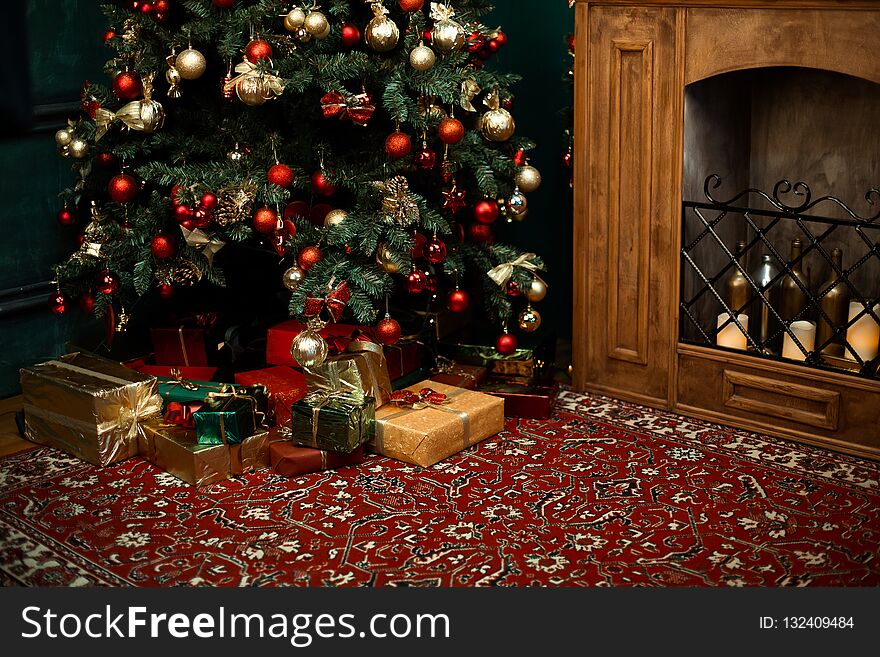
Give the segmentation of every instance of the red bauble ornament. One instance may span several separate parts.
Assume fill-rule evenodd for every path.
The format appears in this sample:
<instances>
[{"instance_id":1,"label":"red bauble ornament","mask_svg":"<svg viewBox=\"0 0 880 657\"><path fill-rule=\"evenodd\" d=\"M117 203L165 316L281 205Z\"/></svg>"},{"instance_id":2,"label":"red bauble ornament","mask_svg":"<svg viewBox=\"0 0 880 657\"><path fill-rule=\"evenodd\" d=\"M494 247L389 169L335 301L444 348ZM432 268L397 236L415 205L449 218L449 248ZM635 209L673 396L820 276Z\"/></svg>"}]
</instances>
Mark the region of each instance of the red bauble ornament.
<instances>
[{"instance_id":1,"label":"red bauble ornament","mask_svg":"<svg viewBox=\"0 0 880 657\"><path fill-rule=\"evenodd\" d=\"M468 233L471 240L477 243L491 243L493 240L492 230L490 226L483 224L473 224L469 226Z\"/></svg>"},{"instance_id":2,"label":"red bauble ornament","mask_svg":"<svg viewBox=\"0 0 880 657\"><path fill-rule=\"evenodd\" d=\"M427 145L423 145L423 147L415 156L415 165L419 168L425 170L432 170L436 164L437 158L436 153L427 147Z\"/></svg>"},{"instance_id":3,"label":"red bauble ornament","mask_svg":"<svg viewBox=\"0 0 880 657\"><path fill-rule=\"evenodd\" d=\"M418 294L425 291L427 282L425 273L421 270L417 269L413 269L407 278L406 289L411 294Z\"/></svg>"},{"instance_id":4,"label":"red bauble ornament","mask_svg":"<svg viewBox=\"0 0 880 657\"><path fill-rule=\"evenodd\" d=\"M423 37L422 35L423 40L426 44L430 44L432 40L432 31L429 29L427 29L423 31Z\"/></svg>"},{"instance_id":5,"label":"red bauble ornament","mask_svg":"<svg viewBox=\"0 0 880 657\"><path fill-rule=\"evenodd\" d=\"M95 299L94 295L90 292L85 292L80 298L79 304L83 312L87 314L93 314L95 307Z\"/></svg>"},{"instance_id":6,"label":"red bauble ornament","mask_svg":"<svg viewBox=\"0 0 880 657\"><path fill-rule=\"evenodd\" d=\"M420 258L425 256L425 246L427 245L428 241L427 237L419 232L414 235L414 245L410 252L412 258Z\"/></svg>"},{"instance_id":7,"label":"red bauble ornament","mask_svg":"<svg viewBox=\"0 0 880 657\"><path fill-rule=\"evenodd\" d=\"M506 45L508 41L506 34L499 30L493 40L501 47Z\"/></svg>"},{"instance_id":8,"label":"red bauble ornament","mask_svg":"<svg viewBox=\"0 0 880 657\"><path fill-rule=\"evenodd\" d=\"M463 312L468 308L470 301L469 294L465 291L457 288L450 292L447 298L447 308L453 312Z\"/></svg>"},{"instance_id":9,"label":"red bauble ornament","mask_svg":"<svg viewBox=\"0 0 880 657\"><path fill-rule=\"evenodd\" d=\"M245 53L247 58L252 64L262 59L271 59L273 52L272 48L268 41L261 39L254 39L246 46Z\"/></svg>"},{"instance_id":10,"label":"red bauble ornament","mask_svg":"<svg viewBox=\"0 0 880 657\"><path fill-rule=\"evenodd\" d=\"M115 29L110 28L112 29L109 29L105 32L103 37L103 41L105 44L112 39L116 37L116 33Z\"/></svg>"},{"instance_id":11,"label":"red bauble ornament","mask_svg":"<svg viewBox=\"0 0 880 657\"><path fill-rule=\"evenodd\" d=\"M169 194L173 204L176 206L178 206L182 203L178 197L182 188L180 185L173 185L170 190L170 194Z\"/></svg>"},{"instance_id":12,"label":"red bauble ornament","mask_svg":"<svg viewBox=\"0 0 880 657\"><path fill-rule=\"evenodd\" d=\"M217 196L214 194L209 192L202 195L200 202L201 207L207 210L212 210L216 208L218 201Z\"/></svg>"},{"instance_id":13,"label":"red bauble ornament","mask_svg":"<svg viewBox=\"0 0 880 657\"><path fill-rule=\"evenodd\" d=\"M506 291L507 295L515 298L521 296L522 292L519 285L516 281L509 280L507 284Z\"/></svg>"},{"instance_id":14,"label":"red bauble ornament","mask_svg":"<svg viewBox=\"0 0 880 657\"><path fill-rule=\"evenodd\" d=\"M133 100L140 96L143 91L143 86L140 76L133 72L125 71L118 74L114 79L112 85L113 93L121 100Z\"/></svg>"},{"instance_id":15,"label":"red bauble ornament","mask_svg":"<svg viewBox=\"0 0 880 657\"><path fill-rule=\"evenodd\" d=\"M101 272L98 275L95 288L99 293L107 295L115 294L120 289L120 282L118 276L110 271L105 269Z\"/></svg>"},{"instance_id":16,"label":"red bauble ornament","mask_svg":"<svg viewBox=\"0 0 880 657\"><path fill-rule=\"evenodd\" d=\"M385 142L385 151L390 157L401 158L408 156L412 151L412 143L410 137L402 132L398 131L389 135Z\"/></svg>"},{"instance_id":17,"label":"red bauble ornament","mask_svg":"<svg viewBox=\"0 0 880 657\"><path fill-rule=\"evenodd\" d=\"M160 284L159 287L159 291L160 297L167 299L173 297L175 293L175 287L170 284Z\"/></svg>"},{"instance_id":18,"label":"red bauble ornament","mask_svg":"<svg viewBox=\"0 0 880 657\"><path fill-rule=\"evenodd\" d=\"M316 171L312 176L311 180L313 192L321 196L328 197L332 196L337 192L337 187L329 182L327 175L322 171Z\"/></svg>"},{"instance_id":19,"label":"red bauble ornament","mask_svg":"<svg viewBox=\"0 0 880 657\"><path fill-rule=\"evenodd\" d=\"M152 12L153 11L153 7L152 3L148 2L144 2L140 4L139 8L142 13L147 14Z\"/></svg>"},{"instance_id":20,"label":"red bauble ornament","mask_svg":"<svg viewBox=\"0 0 880 657\"><path fill-rule=\"evenodd\" d=\"M465 134L465 129L462 123L457 119L450 117L442 119L438 127L438 137L443 143L452 145L460 142L463 138Z\"/></svg>"},{"instance_id":21,"label":"red bauble ornament","mask_svg":"<svg viewBox=\"0 0 880 657\"><path fill-rule=\"evenodd\" d=\"M495 349L502 355L511 355L516 352L518 346L518 342L515 336L505 332L496 339Z\"/></svg>"},{"instance_id":22,"label":"red bauble ornament","mask_svg":"<svg viewBox=\"0 0 880 657\"><path fill-rule=\"evenodd\" d=\"M438 264L446 258L447 252L447 248L444 242L435 237L424 247L425 258L432 264Z\"/></svg>"},{"instance_id":23,"label":"red bauble ornament","mask_svg":"<svg viewBox=\"0 0 880 657\"><path fill-rule=\"evenodd\" d=\"M115 176L110 180L107 190L109 197L114 201L118 203L123 203L132 201L137 195L138 191L138 183L132 176L123 173Z\"/></svg>"},{"instance_id":24,"label":"red bauble ornament","mask_svg":"<svg viewBox=\"0 0 880 657\"><path fill-rule=\"evenodd\" d=\"M568 36L567 41L569 50L573 52L575 51L576 43L575 35L573 34L572 34Z\"/></svg>"},{"instance_id":25,"label":"red bauble ornament","mask_svg":"<svg viewBox=\"0 0 880 657\"><path fill-rule=\"evenodd\" d=\"M418 11L422 9L424 4L424 0L399 0L399 4L402 10L408 12L414 12Z\"/></svg>"},{"instance_id":26,"label":"red bauble ornament","mask_svg":"<svg viewBox=\"0 0 880 657\"><path fill-rule=\"evenodd\" d=\"M69 302L66 296L59 290L48 299L49 307L52 313L59 315L64 313L67 311Z\"/></svg>"},{"instance_id":27,"label":"red bauble ornament","mask_svg":"<svg viewBox=\"0 0 880 657\"><path fill-rule=\"evenodd\" d=\"M294 180L294 172L290 167L284 164L275 164L268 170L267 179L269 183L285 188L290 187Z\"/></svg>"},{"instance_id":28,"label":"red bauble ornament","mask_svg":"<svg viewBox=\"0 0 880 657\"><path fill-rule=\"evenodd\" d=\"M477 52L483 48L485 41L484 37L479 31L475 31L467 38L467 47L468 51L473 53Z\"/></svg>"},{"instance_id":29,"label":"red bauble ornament","mask_svg":"<svg viewBox=\"0 0 880 657\"><path fill-rule=\"evenodd\" d=\"M278 219L278 215L275 210L267 206L263 206L257 210L254 216L253 224L256 231L263 234L270 234L275 231Z\"/></svg>"},{"instance_id":30,"label":"red bauble ornament","mask_svg":"<svg viewBox=\"0 0 880 657\"><path fill-rule=\"evenodd\" d=\"M193 215L193 211L187 206L183 205L179 205L175 207L174 213L176 218L179 222L189 221Z\"/></svg>"},{"instance_id":31,"label":"red bauble ornament","mask_svg":"<svg viewBox=\"0 0 880 657\"><path fill-rule=\"evenodd\" d=\"M321 249L316 246L307 246L300 251L297 261L300 268L307 272L310 270L323 259L324 255Z\"/></svg>"},{"instance_id":32,"label":"red bauble ornament","mask_svg":"<svg viewBox=\"0 0 880 657\"><path fill-rule=\"evenodd\" d=\"M310 213L309 205L303 201L293 201L285 207L283 214L284 219L294 219L295 217L308 218Z\"/></svg>"},{"instance_id":33,"label":"red bauble ornament","mask_svg":"<svg viewBox=\"0 0 880 657\"><path fill-rule=\"evenodd\" d=\"M433 294L437 292L439 284L437 277L432 274L431 271L425 271L424 273L425 281L424 286L424 290Z\"/></svg>"},{"instance_id":34,"label":"red bauble ornament","mask_svg":"<svg viewBox=\"0 0 880 657\"><path fill-rule=\"evenodd\" d=\"M167 259L173 256L176 249L176 245L174 239L168 235L163 233L160 233L152 238L150 245L150 249L153 256L158 259Z\"/></svg>"},{"instance_id":35,"label":"red bauble ornament","mask_svg":"<svg viewBox=\"0 0 880 657\"><path fill-rule=\"evenodd\" d=\"M499 218L499 208L496 201L489 199L485 199L475 204L473 213L475 221L481 224L488 225L493 223Z\"/></svg>"},{"instance_id":36,"label":"red bauble ornament","mask_svg":"<svg viewBox=\"0 0 880 657\"><path fill-rule=\"evenodd\" d=\"M341 41L344 46L350 48L357 46L360 42L361 36L360 30L354 25L345 22L341 29Z\"/></svg>"},{"instance_id":37,"label":"red bauble ornament","mask_svg":"<svg viewBox=\"0 0 880 657\"><path fill-rule=\"evenodd\" d=\"M200 207L193 212L193 223L196 228L206 228L213 220L213 214L210 210Z\"/></svg>"},{"instance_id":38,"label":"red bauble ornament","mask_svg":"<svg viewBox=\"0 0 880 657\"><path fill-rule=\"evenodd\" d=\"M382 344L389 345L395 344L401 339L402 331L400 324L395 320L386 314L385 318L378 323L375 330L376 339Z\"/></svg>"},{"instance_id":39,"label":"red bauble ornament","mask_svg":"<svg viewBox=\"0 0 880 657\"><path fill-rule=\"evenodd\" d=\"M111 169L115 167L117 163L117 157L111 153L103 152L96 155L94 159L96 165L103 169Z\"/></svg>"},{"instance_id":40,"label":"red bauble ornament","mask_svg":"<svg viewBox=\"0 0 880 657\"><path fill-rule=\"evenodd\" d=\"M216 6L220 8L230 8L234 5L236 0L212 0L212 3Z\"/></svg>"},{"instance_id":41,"label":"red bauble ornament","mask_svg":"<svg viewBox=\"0 0 880 657\"><path fill-rule=\"evenodd\" d=\"M75 217L73 213L65 206L63 209L59 211L57 215L57 219L60 225L65 226L69 226L75 224Z\"/></svg>"}]
</instances>

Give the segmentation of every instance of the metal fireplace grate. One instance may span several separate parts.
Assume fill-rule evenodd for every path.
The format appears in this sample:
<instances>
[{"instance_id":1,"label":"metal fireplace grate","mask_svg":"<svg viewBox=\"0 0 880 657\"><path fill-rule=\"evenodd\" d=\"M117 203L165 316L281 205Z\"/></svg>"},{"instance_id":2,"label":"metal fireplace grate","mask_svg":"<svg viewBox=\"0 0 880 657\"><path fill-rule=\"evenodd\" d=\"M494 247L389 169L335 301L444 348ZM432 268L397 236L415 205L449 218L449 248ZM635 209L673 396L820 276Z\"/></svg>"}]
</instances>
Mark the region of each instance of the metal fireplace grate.
<instances>
[{"instance_id":1,"label":"metal fireplace grate","mask_svg":"<svg viewBox=\"0 0 880 657\"><path fill-rule=\"evenodd\" d=\"M833 195L813 199L810 188L803 182L779 181L770 194L758 189L748 189L723 202L712 196L722 183L720 176L711 174L704 183L705 202L684 201L683 206L681 265L680 341L725 349L734 349L778 360L795 361L807 366L842 370L877 378L880 361L880 212L863 217ZM808 282L803 272L807 262L812 270L828 271L829 278L818 284ZM841 256L831 245L846 244L851 265L839 265ZM880 205L880 190L873 188L864 196L869 206Z\"/></svg>"}]
</instances>

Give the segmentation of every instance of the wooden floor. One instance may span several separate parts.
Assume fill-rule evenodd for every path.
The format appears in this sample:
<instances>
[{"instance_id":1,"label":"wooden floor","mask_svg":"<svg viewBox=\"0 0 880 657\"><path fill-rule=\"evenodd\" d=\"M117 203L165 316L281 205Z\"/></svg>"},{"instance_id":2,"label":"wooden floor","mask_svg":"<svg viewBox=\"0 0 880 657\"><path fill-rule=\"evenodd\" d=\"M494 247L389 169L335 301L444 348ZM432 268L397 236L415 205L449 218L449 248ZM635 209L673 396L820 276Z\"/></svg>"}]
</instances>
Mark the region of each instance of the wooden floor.
<instances>
[{"instance_id":1,"label":"wooden floor","mask_svg":"<svg viewBox=\"0 0 880 657\"><path fill-rule=\"evenodd\" d=\"M24 440L20 437L16 426L14 416L15 412L21 408L21 397L18 396L0 400L0 457L6 456L12 454L34 447L34 444Z\"/></svg>"}]
</instances>

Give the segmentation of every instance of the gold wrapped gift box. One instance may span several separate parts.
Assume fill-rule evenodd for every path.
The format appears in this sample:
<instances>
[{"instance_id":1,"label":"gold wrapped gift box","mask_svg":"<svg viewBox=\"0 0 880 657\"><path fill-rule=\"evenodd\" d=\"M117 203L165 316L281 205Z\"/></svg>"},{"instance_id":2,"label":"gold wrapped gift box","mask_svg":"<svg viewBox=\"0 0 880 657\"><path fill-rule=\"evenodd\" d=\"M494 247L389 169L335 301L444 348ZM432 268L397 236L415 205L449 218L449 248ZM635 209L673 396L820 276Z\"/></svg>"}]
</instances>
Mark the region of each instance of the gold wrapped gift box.
<instances>
[{"instance_id":1,"label":"gold wrapped gift box","mask_svg":"<svg viewBox=\"0 0 880 657\"><path fill-rule=\"evenodd\" d=\"M21 369L20 376L25 416L25 435L30 441L54 447L96 465L104 466L125 460L138 452L138 423L161 413L162 400L157 393L157 381L155 377L142 374L113 361L85 353L71 353L55 360Z\"/></svg>"},{"instance_id":2,"label":"gold wrapped gift box","mask_svg":"<svg viewBox=\"0 0 880 657\"><path fill-rule=\"evenodd\" d=\"M499 398L433 381L427 380L405 389L417 393L425 387L447 395L447 403L411 408L388 405L376 410L376 435L371 444L373 451L392 458L424 467L429 467L504 430L504 401Z\"/></svg>"}]
</instances>

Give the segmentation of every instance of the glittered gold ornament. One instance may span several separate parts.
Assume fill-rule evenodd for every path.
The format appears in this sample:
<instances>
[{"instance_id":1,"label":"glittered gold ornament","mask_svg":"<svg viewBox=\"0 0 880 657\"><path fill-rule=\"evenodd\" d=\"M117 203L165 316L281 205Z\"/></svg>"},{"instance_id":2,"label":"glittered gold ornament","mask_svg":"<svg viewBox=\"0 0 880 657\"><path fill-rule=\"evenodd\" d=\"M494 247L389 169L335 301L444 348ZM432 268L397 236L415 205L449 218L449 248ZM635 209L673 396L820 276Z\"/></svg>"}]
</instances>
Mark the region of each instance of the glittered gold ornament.
<instances>
[{"instance_id":1,"label":"glittered gold ornament","mask_svg":"<svg viewBox=\"0 0 880 657\"><path fill-rule=\"evenodd\" d=\"M67 146L67 153L72 157L76 159L81 159L87 157L89 150L89 146L86 141L78 137L74 137Z\"/></svg>"},{"instance_id":2,"label":"glittered gold ornament","mask_svg":"<svg viewBox=\"0 0 880 657\"><path fill-rule=\"evenodd\" d=\"M284 17L284 25L285 29L291 32L295 32L298 29L304 26L306 15L302 8L294 8Z\"/></svg>"},{"instance_id":3,"label":"glittered gold ornament","mask_svg":"<svg viewBox=\"0 0 880 657\"><path fill-rule=\"evenodd\" d=\"M522 192L529 193L536 191L540 186L542 180L540 172L534 167L530 165L526 165L519 168L516 175L516 184Z\"/></svg>"},{"instance_id":4,"label":"glittered gold ornament","mask_svg":"<svg viewBox=\"0 0 880 657\"><path fill-rule=\"evenodd\" d=\"M321 11L310 11L306 17L304 22L304 26L307 32L314 37L319 38L326 33L328 33L329 23L326 16Z\"/></svg>"},{"instance_id":5,"label":"glittered gold ornament","mask_svg":"<svg viewBox=\"0 0 880 657\"><path fill-rule=\"evenodd\" d=\"M399 272L399 268L395 262L391 259L391 253L386 244L380 243L377 249L376 258L377 265L384 271L390 274L394 274Z\"/></svg>"},{"instance_id":6,"label":"glittered gold ornament","mask_svg":"<svg viewBox=\"0 0 880 657\"><path fill-rule=\"evenodd\" d=\"M306 273L300 268L295 266L286 270L282 276L282 280L285 287L292 292L296 291L306 277Z\"/></svg>"},{"instance_id":7,"label":"glittered gold ornament","mask_svg":"<svg viewBox=\"0 0 880 657\"><path fill-rule=\"evenodd\" d=\"M415 70L422 71L430 70L434 65L436 61L436 57L432 49L420 42L420 45L413 49L410 54L409 60L410 64Z\"/></svg>"},{"instance_id":8,"label":"glittered gold ornament","mask_svg":"<svg viewBox=\"0 0 880 657\"><path fill-rule=\"evenodd\" d=\"M328 355L328 346L324 338L320 336L319 331L323 326L323 322L314 320L309 321L307 328L295 337L291 346L291 356L301 367L317 367L324 363Z\"/></svg>"},{"instance_id":9,"label":"glittered gold ornament","mask_svg":"<svg viewBox=\"0 0 880 657\"><path fill-rule=\"evenodd\" d=\"M349 214L343 209L334 209L325 216L324 225L328 227L336 227L341 225L345 221Z\"/></svg>"},{"instance_id":10,"label":"glittered gold ornament","mask_svg":"<svg viewBox=\"0 0 880 657\"><path fill-rule=\"evenodd\" d=\"M269 90L264 80L258 77L245 77L237 81L235 88L236 94L241 101L247 105L252 106L259 106L265 103L268 99Z\"/></svg>"},{"instance_id":11,"label":"glittered gold ornament","mask_svg":"<svg viewBox=\"0 0 880 657\"><path fill-rule=\"evenodd\" d=\"M526 298L531 302L538 302L544 299L548 291L547 284L542 279L535 277L527 287L525 291Z\"/></svg>"},{"instance_id":12,"label":"glittered gold ornament","mask_svg":"<svg viewBox=\"0 0 880 657\"><path fill-rule=\"evenodd\" d=\"M70 145L74 138L74 134L70 129L66 128L62 128L55 133L55 140L57 145L61 147L65 147Z\"/></svg>"},{"instance_id":13,"label":"glittered gold ornament","mask_svg":"<svg viewBox=\"0 0 880 657\"><path fill-rule=\"evenodd\" d=\"M538 311L528 305L519 315L517 320L519 329L528 333L536 331L540 327L542 320L541 316Z\"/></svg>"},{"instance_id":14,"label":"glittered gold ornament","mask_svg":"<svg viewBox=\"0 0 880 657\"><path fill-rule=\"evenodd\" d=\"M197 50L190 47L180 53L175 60L175 67L179 71L182 78L186 80L193 80L197 79L203 75L206 69L207 63L204 55Z\"/></svg>"},{"instance_id":15,"label":"glittered gold ornament","mask_svg":"<svg viewBox=\"0 0 880 657\"><path fill-rule=\"evenodd\" d=\"M449 5L437 3L431 3L431 17L435 22L431 35L431 43L443 53L449 53L462 48L466 41L466 35L463 26L451 18L455 15L453 8Z\"/></svg>"},{"instance_id":16,"label":"glittered gold ornament","mask_svg":"<svg viewBox=\"0 0 880 657\"><path fill-rule=\"evenodd\" d=\"M482 115L480 123L480 129L481 133L487 140L495 142L504 142L510 139L513 135L515 131L515 122L511 114L500 106L500 101L497 90L490 93L483 103L490 109Z\"/></svg>"},{"instance_id":17,"label":"glittered gold ornament","mask_svg":"<svg viewBox=\"0 0 880 657\"><path fill-rule=\"evenodd\" d=\"M379 2L375 2L372 6L374 17L368 24L365 31L365 39L368 45L374 50L378 52L387 52L395 48L399 40L400 34L399 28L388 16L389 10L383 6Z\"/></svg>"}]
</instances>

